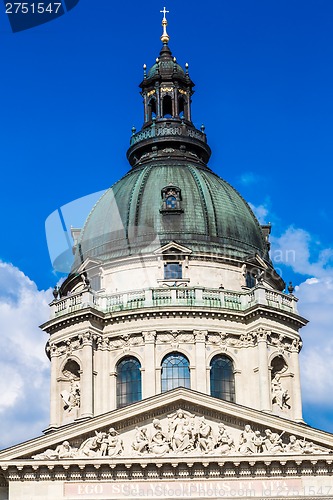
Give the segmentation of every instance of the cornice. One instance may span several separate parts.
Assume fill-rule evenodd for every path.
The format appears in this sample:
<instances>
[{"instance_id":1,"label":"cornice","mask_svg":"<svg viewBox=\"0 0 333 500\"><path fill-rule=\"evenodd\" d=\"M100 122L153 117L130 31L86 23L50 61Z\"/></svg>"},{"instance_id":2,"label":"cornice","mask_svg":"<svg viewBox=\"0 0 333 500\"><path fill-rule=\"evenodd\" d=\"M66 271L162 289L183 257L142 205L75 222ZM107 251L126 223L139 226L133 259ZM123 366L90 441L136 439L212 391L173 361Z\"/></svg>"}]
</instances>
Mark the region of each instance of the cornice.
<instances>
[{"instance_id":1,"label":"cornice","mask_svg":"<svg viewBox=\"0 0 333 500\"><path fill-rule=\"evenodd\" d=\"M278 457L271 455L263 457L254 456L248 457L233 456L208 458L196 457L168 458L164 457L151 459L141 458L134 458L123 459L119 457L115 459L109 457L91 460L79 459L64 459L60 461L17 460L12 462L0 461L0 469L5 479L9 481L120 481L143 480L147 481L190 480L247 479L267 479L328 476L333 476L333 455L290 456Z\"/></svg>"},{"instance_id":2,"label":"cornice","mask_svg":"<svg viewBox=\"0 0 333 500\"><path fill-rule=\"evenodd\" d=\"M168 318L172 317L179 318L187 317L226 320L247 324L258 318L266 317L286 323L298 328L305 326L309 322L304 318L291 312L279 310L267 305L256 304L244 311L225 309L211 307L199 306L195 307L191 306L158 306L108 313L104 313L90 306L86 308L66 314L58 318L54 318L41 325L40 328L48 333L52 334L52 332L71 324L90 320L94 320L104 325L135 321L142 319Z\"/></svg>"}]
</instances>

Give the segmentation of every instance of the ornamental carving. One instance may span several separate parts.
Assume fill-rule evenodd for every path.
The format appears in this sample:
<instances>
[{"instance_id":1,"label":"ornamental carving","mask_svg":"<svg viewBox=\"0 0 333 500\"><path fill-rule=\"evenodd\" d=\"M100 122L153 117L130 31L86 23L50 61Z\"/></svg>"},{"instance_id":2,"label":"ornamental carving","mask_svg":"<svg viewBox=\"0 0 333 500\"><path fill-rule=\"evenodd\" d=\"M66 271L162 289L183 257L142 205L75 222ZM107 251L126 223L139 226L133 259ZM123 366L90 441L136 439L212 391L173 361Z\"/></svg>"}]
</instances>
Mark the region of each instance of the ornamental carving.
<instances>
[{"instance_id":1,"label":"ornamental carving","mask_svg":"<svg viewBox=\"0 0 333 500\"><path fill-rule=\"evenodd\" d=\"M238 336L221 332L219 333L210 333L208 336L208 343L219 346L223 347L242 348L252 347L256 345L256 335L253 333L249 333Z\"/></svg>"},{"instance_id":2,"label":"ornamental carving","mask_svg":"<svg viewBox=\"0 0 333 500\"><path fill-rule=\"evenodd\" d=\"M109 340L109 345L111 349L118 349L123 348L121 349L128 348L143 345L143 337L140 335L136 335L125 334L113 339L113 338Z\"/></svg>"},{"instance_id":3,"label":"ornamental carving","mask_svg":"<svg viewBox=\"0 0 333 500\"><path fill-rule=\"evenodd\" d=\"M178 330L173 330L169 332L159 333L157 338L159 342L166 343L170 343L170 344L176 341L178 343L176 344L182 343L186 343L186 344L195 342L194 341L194 334L192 333L181 332Z\"/></svg>"},{"instance_id":4,"label":"ornamental carving","mask_svg":"<svg viewBox=\"0 0 333 500\"><path fill-rule=\"evenodd\" d=\"M254 428L256 424L246 424L242 430L227 427L223 422L211 422L204 416L198 416L180 408L163 420L155 419L148 425L141 427L137 426L134 431L125 432L121 435L113 426L108 431L97 431L91 436L86 439L77 447L72 447L69 442L65 441L54 449L48 449L31 457L37 460L58 460L64 458L86 458L146 456L156 457L169 456L218 456L231 455L235 456L301 454L308 455L326 453L332 453L329 449L319 446L314 443L291 434L286 435L285 431L278 433L268 428L259 430Z\"/></svg>"}]
</instances>

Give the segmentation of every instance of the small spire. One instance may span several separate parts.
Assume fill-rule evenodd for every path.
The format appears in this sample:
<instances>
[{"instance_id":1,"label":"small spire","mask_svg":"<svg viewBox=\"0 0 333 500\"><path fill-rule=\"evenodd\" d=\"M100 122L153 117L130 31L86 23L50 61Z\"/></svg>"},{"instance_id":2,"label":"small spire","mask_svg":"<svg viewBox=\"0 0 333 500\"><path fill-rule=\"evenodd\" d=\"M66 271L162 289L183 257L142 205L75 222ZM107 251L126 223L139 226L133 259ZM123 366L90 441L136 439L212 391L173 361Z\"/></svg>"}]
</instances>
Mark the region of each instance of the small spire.
<instances>
[{"instance_id":1,"label":"small spire","mask_svg":"<svg viewBox=\"0 0 333 500\"><path fill-rule=\"evenodd\" d=\"M147 74L146 70L147 68L146 64L143 64L144 78L146 79L147 78Z\"/></svg>"},{"instance_id":2,"label":"small spire","mask_svg":"<svg viewBox=\"0 0 333 500\"><path fill-rule=\"evenodd\" d=\"M161 11L159 12L163 13L163 17L164 15L162 22L163 32L161 37L161 41L165 44L169 44L168 43L170 39L169 35L167 33L167 27L168 23L166 18L166 14L170 12L169 11L168 12L164 6L164 9Z\"/></svg>"}]
</instances>

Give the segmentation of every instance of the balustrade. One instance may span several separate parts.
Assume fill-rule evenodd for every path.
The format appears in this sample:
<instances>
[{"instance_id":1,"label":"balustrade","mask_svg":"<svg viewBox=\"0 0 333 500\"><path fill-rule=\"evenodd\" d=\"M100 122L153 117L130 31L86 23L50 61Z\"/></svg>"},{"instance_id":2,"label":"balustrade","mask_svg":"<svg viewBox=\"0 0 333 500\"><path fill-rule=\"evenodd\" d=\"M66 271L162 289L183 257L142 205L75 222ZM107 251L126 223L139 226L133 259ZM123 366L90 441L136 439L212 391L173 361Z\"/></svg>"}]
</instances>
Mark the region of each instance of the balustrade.
<instances>
[{"instance_id":1,"label":"balustrade","mask_svg":"<svg viewBox=\"0 0 333 500\"><path fill-rule=\"evenodd\" d=\"M260 287L240 292L199 287L173 287L169 288L155 288L104 295L91 291L86 291L65 297L52 303L53 318L89 307L105 312L113 312L151 307L188 306L215 308L244 311L255 305L259 304L286 311L297 313L296 303L297 299L293 296Z\"/></svg>"},{"instance_id":2,"label":"balustrade","mask_svg":"<svg viewBox=\"0 0 333 500\"><path fill-rule=\"evenodd\" d=\"M180 125L179 123L175 124L171 123L163 124L156 125L154 124L149 127L142 130L132 136L130 141L130 145L132 146L144 140L153 138L154 137L177 136L185 136L196 139L206 143L206 135L200 131L192 127L188 127L188 126L184 124Z\"/></svg>"}]
</instances>

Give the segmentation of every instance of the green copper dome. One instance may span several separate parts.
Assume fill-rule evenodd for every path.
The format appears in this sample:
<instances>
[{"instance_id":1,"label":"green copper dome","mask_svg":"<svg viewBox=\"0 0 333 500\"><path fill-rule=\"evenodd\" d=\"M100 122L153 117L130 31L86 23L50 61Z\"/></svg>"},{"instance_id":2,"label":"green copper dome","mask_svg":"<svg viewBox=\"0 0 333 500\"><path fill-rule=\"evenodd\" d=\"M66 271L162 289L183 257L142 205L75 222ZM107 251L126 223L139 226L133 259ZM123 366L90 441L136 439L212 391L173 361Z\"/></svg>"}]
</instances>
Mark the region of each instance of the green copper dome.
<instances>
[{"instance_id":1,"label":"green copper dome","mask_svg":"<svg viewBox=\"0 0 333 500\"><path fill-rule=\"evenodd\" d=\"M170 161L150 162L143 166L134 168L105 193L92 210L83 228L75 260L74 268L78 267L88 256L105 262L121 257L150 253L165 244L174 241L191 249L193 253L220 255L241 260L256 253L269 262L267 246L260 226L249 206L232 186L208 169L189 162L185 164ZM178 190L179 200L176 208L165 209L163 202L163 193L168 186L175 186Z\"/></svg>"}]
</instances>

